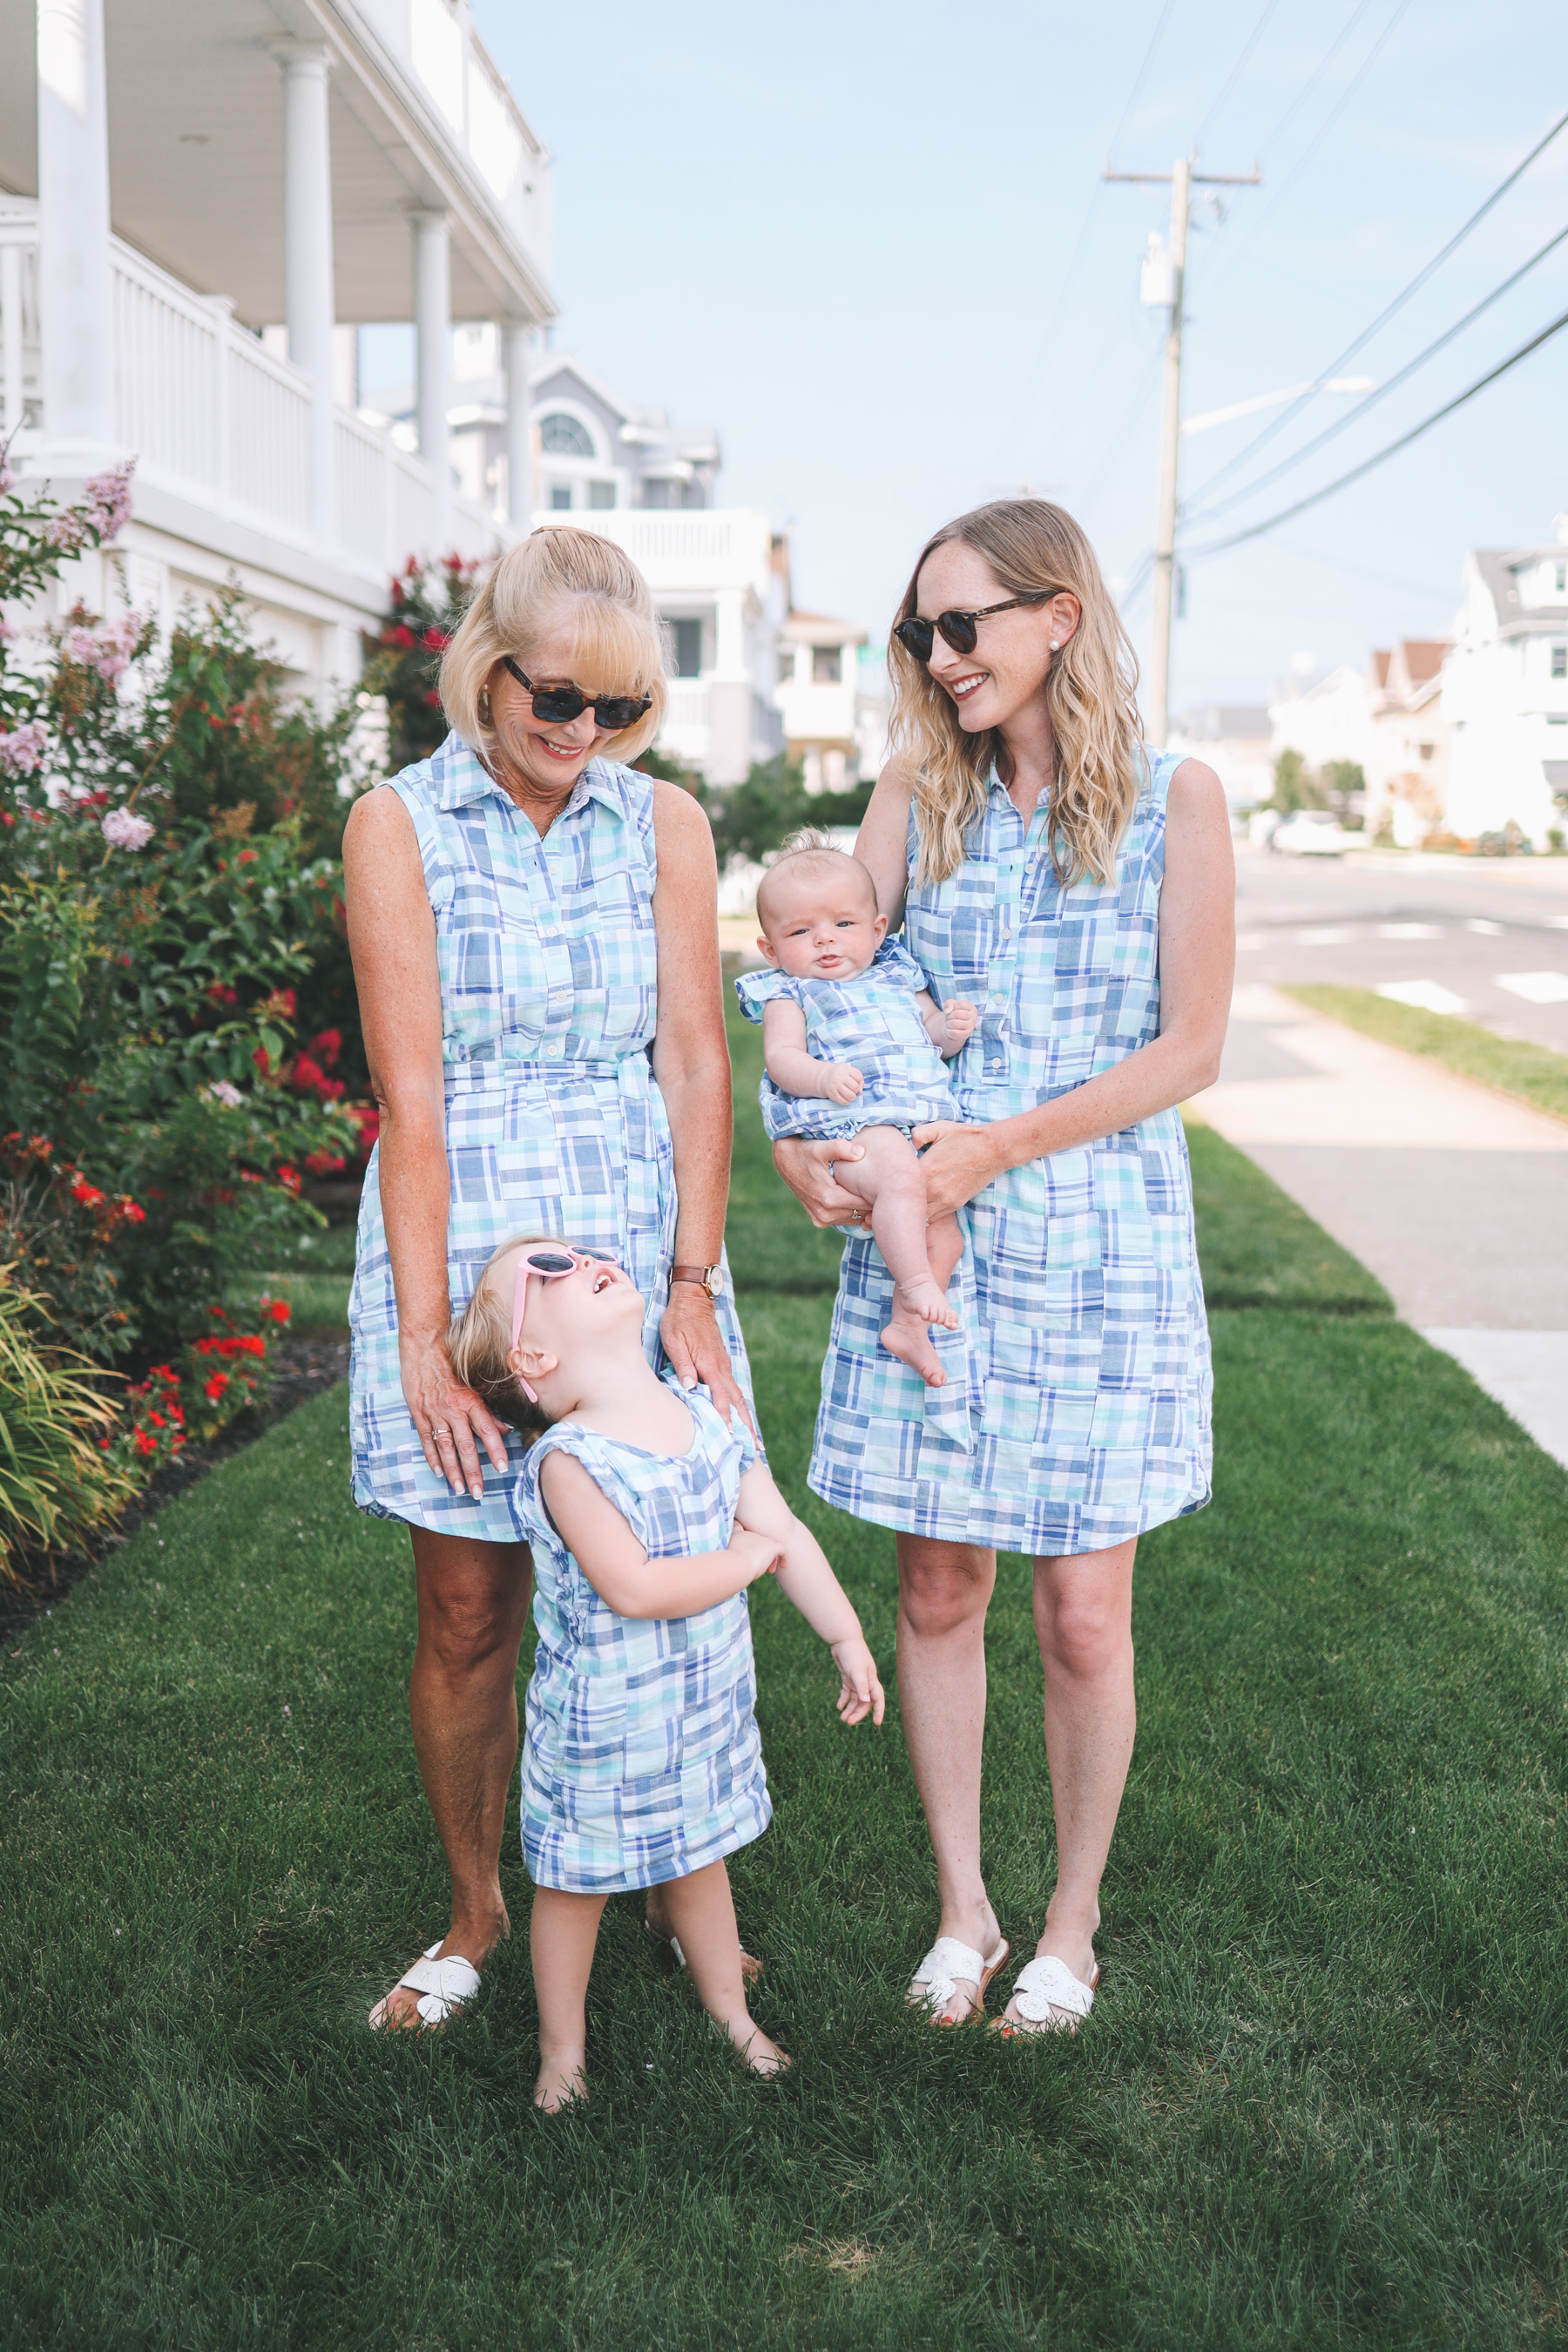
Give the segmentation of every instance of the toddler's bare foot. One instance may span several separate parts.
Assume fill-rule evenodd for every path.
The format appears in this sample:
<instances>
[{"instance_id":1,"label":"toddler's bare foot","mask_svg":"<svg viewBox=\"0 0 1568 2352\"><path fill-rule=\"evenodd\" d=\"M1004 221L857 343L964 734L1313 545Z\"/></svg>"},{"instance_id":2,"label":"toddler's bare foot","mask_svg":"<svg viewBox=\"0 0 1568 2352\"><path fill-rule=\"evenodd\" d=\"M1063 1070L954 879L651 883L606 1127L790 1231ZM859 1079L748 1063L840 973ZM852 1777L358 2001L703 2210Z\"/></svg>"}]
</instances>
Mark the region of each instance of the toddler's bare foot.
<instances>
[{"instance_id":1,"label":"toddler's bare foot","mask_svg":"<svg viewBox=\"0 0 1568 2352\"><path fill-rule=\"evenodd\" d=\"M542 2055L540 2072L533 2090L533 2105L547 2113L554 2113L576 2100L587 2097L587 2084L581 2054L565 2052L553 2056Z\"/></svg>"},{"instance_id":2,"label":"toddler's bare foot","mask_svg":"<svg viewBox=\"0 0 1568 2352\"><path fill-rule=\"evenodd\" d=\"M790 2066L792 2061L743 2013L739 2019L720 2021L738 2053L752 2070L767 2078L773 2078Z\"/></svg>"},{"instance_id":3,"label":"toddler's bare foot","mask_svg":"<svg viewBox=\"0 0 1568 2352\"><path fill-rule=\"evenodd\" d=\"M894 1314L880 1334L882 1345L894 1356L917 1371L929 1387L937 1389L946 1384L946 1374L929 1339L926 1323L921 1318L904 1316L896 1307Z\"/></svg>"}]
</instances>

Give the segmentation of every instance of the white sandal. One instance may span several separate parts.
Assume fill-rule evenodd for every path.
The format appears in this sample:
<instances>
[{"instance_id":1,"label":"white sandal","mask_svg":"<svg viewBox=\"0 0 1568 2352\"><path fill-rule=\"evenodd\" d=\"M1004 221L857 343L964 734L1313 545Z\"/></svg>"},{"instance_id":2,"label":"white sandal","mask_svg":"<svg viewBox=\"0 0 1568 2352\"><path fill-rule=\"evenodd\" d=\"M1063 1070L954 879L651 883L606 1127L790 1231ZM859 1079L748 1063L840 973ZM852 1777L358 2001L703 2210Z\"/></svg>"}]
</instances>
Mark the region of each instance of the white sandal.
<instances>
[{"instance_id":1,"label":"white sandal","mask_svg":"<svg viewBox=\"0 0 1568 2352\"><path fill-rule=\"evenodd\" d=\"M398 1981L393 1991L405 1988L414 1990L423 1996L416 2003L416 2015L426 2028L446 2024L452 2012L475 1998L480 1988L479 1973L469 1961L458 1954L439 1957L442 1939L437 1939ZM371 2031L384 2030L391 1992L376 2003L368 2015Z\"/></svg>"},{"instance_id":2,"label":"white sandal","mask_svg":"<svg viewBox=\"0 0 1568 2352\"><path fill-rule=\"evenodd\" d=\"M965 2021L942 2020L936 2015L954 1998L960 1979L975 1984L977 1989L969 2014L982 2011L989 1983L1009 1958L1010 1946L1004 1937L988 1960L974 1948L952 1937L940 1937L917 1969L907 1996L910 2005L927 2009L938 2023Z\"/></svg>"},{"instance_id":3,"label":"white sandal","mask_svg":"<svg viewBox=\"0 0 1568 2352\"><path fill-rule=\"evenodd\" d=\"M1031 2038L1043 2032L1077 2033L1078 2022L1063 2022L1052 2016L1053 2011L1064 2012L1074 2021L1087 2018L1092 2008L1100 1976L1098 1963L1089 1984L1078 1979L1059 1957L1046 1954L1029 1961L1016 1979L1012 1997L1017 2003L1021 2019L997 2021L1005 2038Z\"/></svg>"}]
</instances>

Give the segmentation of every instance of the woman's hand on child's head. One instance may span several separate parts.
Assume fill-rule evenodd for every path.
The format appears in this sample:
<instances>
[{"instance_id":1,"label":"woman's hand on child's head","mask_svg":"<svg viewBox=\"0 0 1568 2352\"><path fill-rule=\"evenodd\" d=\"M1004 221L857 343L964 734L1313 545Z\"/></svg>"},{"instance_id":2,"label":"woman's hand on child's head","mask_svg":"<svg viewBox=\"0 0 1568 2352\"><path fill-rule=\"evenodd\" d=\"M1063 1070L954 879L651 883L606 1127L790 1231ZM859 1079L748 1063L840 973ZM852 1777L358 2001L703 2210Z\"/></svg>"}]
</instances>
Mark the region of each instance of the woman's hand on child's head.
<instances>
[{"instance_id":1,"label":"woman's hand on child's head","mask_svg":"<svg viewBox=\"0 0 1568 2352\"><path fill-rule=\"evenodd\" d=\"M828 1099L842 1105L850 1103L862 1093L864 1082L862 1072L854 1065L829 1065L825 1071L826 1094Z\"/></svg>"},{"instance_id":2,"label":"woman's hand on child's head","mask_svg":"<svg viewBox=\"0 0 1568 2352\"><path fill-rule=\"evenodd\" d=\"M885 1708L885 1696L872 1654L863 1637L858 1634L832 1644L830 1653L840 1672L841 1686L837 1704L842 1721L852 1726L869 1714L875 1725L882 1724Z\"/></svg>"},{"instance_id":3,"label":"woman's hand on child's head","mask_svg":"<svg viewBox=\"0 0 1568 2352\"><path fill-rule=\"evenodd\" d=\"M775 1538L738 1526L733 1527L728 1549L748 1565L750 1571L746 1579L747 1584L762 1575L773 1572L784 1559L784 1545Z\"/></svg>"}]
</instances>

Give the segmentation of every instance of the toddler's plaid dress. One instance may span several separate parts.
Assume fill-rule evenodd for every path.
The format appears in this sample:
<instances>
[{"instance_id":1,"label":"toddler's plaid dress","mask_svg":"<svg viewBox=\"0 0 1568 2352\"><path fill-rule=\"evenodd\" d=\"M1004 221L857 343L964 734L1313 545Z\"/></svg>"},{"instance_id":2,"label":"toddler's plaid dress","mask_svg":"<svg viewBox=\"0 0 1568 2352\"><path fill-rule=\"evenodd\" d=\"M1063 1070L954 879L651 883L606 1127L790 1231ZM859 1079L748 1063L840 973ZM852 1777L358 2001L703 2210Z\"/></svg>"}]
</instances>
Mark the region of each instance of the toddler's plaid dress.
<instances>
[{"instance_id":1,"label":"toddler's plaid dress","mask_svg":"<svg viewBox=\"0 0 1568 2352\"><path fill-rule=\"evenodd\" d=\"M512 1234L538 1234L616 1251L646 1300L645 1349L656 1365L678 1212L668 1122L647 1052L657 1013L653 778L597 758L583 772L563 811L542 837L455 733L433 755L390 782L414 821L437 931L450 1194L447 1247L451 1306L461 1307L492 1252ZM485 1495L477 1505L429 1472L401 1390L395 1290L378 1191L379 1152L373 1152L362 1198L353 1297L351 1409L353 1499L367 1512L489 1540L516 1540L509 1496L523 1445L509 1437L511 1468L498 1475L480 1453ZM716 1311L739 1383L751 1392L743 1345L728 1282Z\"/></svg>"},{"instance_id":2,"label":"toddler's plaid dress","mask_svg":"<svg viewBox=\"0 0 1568 2352\"><path fill-rule=\"evenodd\" d=\"M1048 1557L1107 1549L1205 1504L1210 1496L1212 1374L1183 1122L1173 1108L1125 1130L1005 1172L959 1213L965 1237L958 1331L931 1330L949 1383L935 1392L878 1343L890 1309L891 1280L869 1239L847 1244L807 1483L816 1493L860 1518L931 1538ZM981 1023L952 1066L958 1118L984 1123L1030 1110L1111 1067L1160 1034L1158 929L1168 786L1179 758L1152 758L1109 886L1088 877L1064 889L1050 856L1045 800L1027 828L996 777L959 869L940 886L915 883L919 840L911 815L904 941L939 1003L962 994L981 1009Z\"/></svg>"},{"instance_id":3,"label":"toddler's plaid dress","mask_svg":"<svg viewBox=\"0 0 1568 2352\"><path fill-rule=\"evenodd\" d=\"M647 1549L650 1595L658 1593L658 1561L723 1549L732 1530L740 1477L758 1456L738 1413L728 1430L702 1390L678 1391L696 1426L686 1455L663 1455L561 1422L531 1447L516 1486L517 1531L533 1546L534 1612L539 1638L527 1696L521 1827L526 1865L536 1885L595 1894L649 1885L686 1875L736 1851L766 1830L772 1811L754 1713L755 1678L745 1594L689 1618L625 1619L609 1610L556 1533L538 1487L541 1468L552 1450L574 1455Z\"/></svg>"}]
</instances>

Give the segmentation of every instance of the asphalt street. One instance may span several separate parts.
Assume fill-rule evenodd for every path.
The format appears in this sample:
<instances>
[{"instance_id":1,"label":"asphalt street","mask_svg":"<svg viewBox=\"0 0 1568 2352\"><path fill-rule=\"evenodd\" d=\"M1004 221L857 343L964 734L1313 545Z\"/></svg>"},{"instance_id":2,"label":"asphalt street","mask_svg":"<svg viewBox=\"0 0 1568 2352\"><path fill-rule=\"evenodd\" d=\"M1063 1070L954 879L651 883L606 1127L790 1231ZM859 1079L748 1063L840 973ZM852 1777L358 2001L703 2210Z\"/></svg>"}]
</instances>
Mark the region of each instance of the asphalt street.
<instances>
[{"instance_id":1,"label":"asphalt street","mask_svg":"<svg viewBox=\"0 0 1568 2352\"><path fill-rule=\"evenodd\" d=\"M1338 858L1287 856L1237 844L1237 985L1320 982L1388 991L1492 1029L1568 1053L1568 857L1485 859L1357 851Z\"/></svg>"}]
</instances>

